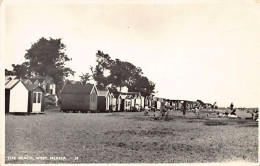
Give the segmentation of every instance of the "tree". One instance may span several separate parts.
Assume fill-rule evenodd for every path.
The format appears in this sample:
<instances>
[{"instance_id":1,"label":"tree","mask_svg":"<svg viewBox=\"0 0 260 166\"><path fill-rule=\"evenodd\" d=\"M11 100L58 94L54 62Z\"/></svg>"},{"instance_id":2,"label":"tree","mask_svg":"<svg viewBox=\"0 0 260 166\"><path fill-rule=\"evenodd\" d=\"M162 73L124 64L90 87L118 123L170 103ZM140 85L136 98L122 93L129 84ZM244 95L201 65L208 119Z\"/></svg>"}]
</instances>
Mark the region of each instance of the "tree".
<instances>
[{"instance_id":1,"label":"tree","mask_svg":"<svg viewBox=\"0 0 260 166\"><path fill-rule=\"evenodd\" d=\"M65 53L66 47L66 45L61 42L61 39L54 39L50 38L49 40L42 37L42 38L37 41L36 43L32 44L31 48L28 50L26 50L25 59L28 60L28 64L29 70L36 73L36 74L43 75L48 75L54 78L54 83L59 84L61 85L64 81L65 77L67 77L70 75L74 75L75 72L71 69L67 67L65 67L65 62L72 60L72 59L68 57Z\"/></svg>"},{"instance_id":2,"label":"tree","mask_svg":"<svg viewBox=\"0 0 260 166\"><path fill-rule=\"evenodd\" d=\"M143 76L138 76L138 77L132 86L128 86L128 90L131 91L140 92L142 96L148 96L153 93L154 93L155 85L156 84L151 81L149 81L147 77Z\"/></svg>"},{"instance_id":3,"label":"tree","mask_svg":"<svg viewBox=\"0 0 260 166\"><path fill-rule=\"evenodd\" d=\"M105 75L105 73L107 70L108 72L110 67L113 62L108 54L103 53L102 51L98 50L98 52L96 54L96 59L97 65L94 67L91 66L90 68L91 70L93 79L96 81L97 85L107 86L109 83L108 79Z\"/></svg>"},{"instance_id":4,"label":"tree","mask_svg":"<svg viewBox=\"0 0 260 166\"><path fill-rule=\"evenodd\" d=\"M126 80L127 80L129 76L129 71L125 68L127 67L123 65L125 65L124 62L123 62L118 59L116 59L110 67L110 74L108 78L109 82L110 83L111 83L113 87L119 87L120 90L118 91L121 91L122 87L126 86Z\"/></svg>"},{"instance_id":5,"label":"tree","mask_svg":"<svg viewBox=\"0 0 260 166\"><path fill-rule=\"evenodd\" d=\"M90 79L92 76L88 73L83 74L83 73L79 76L81 80L79 81L83 84L86 84Z\"/></svg>"},{"instance_id":6,"label":"tree","mask_svg":"<svg viewBox=\"0 0 260 166\"><path fill-rule=\"evenodd\" d=\"M18 77L19 78L26 78L30 76L31 76L31 69L29 67L29 62L25 62L20 65L21 64L12 64L14 75Z\"/></svg>"},{"instance_id":7,"label":"tree","mask_svg":"<svg viewBox=\"0 0 260 166\"><path fill-rule=\"evenodd\" d=\"M5 69L5 76L10 76L15 75L13 71Z\"/></svg>"},{"instance_id":8,"label":"tree","mask_svg":"<svg viewBox=\"0 0 260 166\"><path fill-rule=\"evenodd\" d=\"M128 89L134 86L137 79L140 79L142 74L143 74L141 68L138 68L132 64L131 63L122 61L118 59L116 59L114 63L111 65L110 70L110 74L109 79L112 84L118 86L121 92L122 87L126 86Z\"/></svg>"},{"instance_id":9,"label":"tree","mask_svg":"<svg viewBox=\"0 0 260 166\"><path fill-rule=\"evenodd\" d=\"M93 75L93 79L97 82L98 85L108 86L109 90L114 93L117 92L118 87L120 92L125 85L127 87L129 91L136 91L140 92L144 96L149 96L153 91L155 87L155 85L153 82L149 81L147 77L143 76L143 73L141 68L136 66L129 62L122 61L119 59L112 60L110 56L100 51L98 51L96 55L96 61L97 63L95 67L91 66L91 70ZM107 77L104 73L108 73Z\"/></svg>"}]
</instances>

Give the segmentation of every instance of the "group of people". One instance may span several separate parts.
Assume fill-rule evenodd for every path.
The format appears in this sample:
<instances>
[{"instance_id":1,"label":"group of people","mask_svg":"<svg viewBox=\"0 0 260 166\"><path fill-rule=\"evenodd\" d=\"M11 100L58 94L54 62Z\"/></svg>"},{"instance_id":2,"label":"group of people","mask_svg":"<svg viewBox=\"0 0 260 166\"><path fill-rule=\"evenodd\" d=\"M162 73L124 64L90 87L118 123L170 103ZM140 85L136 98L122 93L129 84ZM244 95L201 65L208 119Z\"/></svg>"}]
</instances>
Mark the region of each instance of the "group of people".
<instances>
[{"instance_id":1,"label":"group of people","mask_svg":"<svg viewBox=\"0 0 260 166\"><path fill-rule=\"evenodd\" d=\"M162 101L161 106L159 111L153 106L149 108L148 106L145 106L144 115L148 115L149 111L151 111L155 114L153 115L155 120L158 120L163 118L167 119L169 114L170 109L171 110L170 106L168 106L163 102Z\"/></svg>"},{"instance_id":2,"label":"group of people","mask_svg":"<svg viewBox=\"0 0 260 166\"><path fill-rule=\"evenodd\" d=\"M155 114L153 115L155 120L158 120L164 118L164 119L168 119L169 111L173 109L168 105L167 104L167 103L162 102L160 108L160 110L158 110L154 107L153 106L149 108L148 106L145 106L144 113L144 115L148 115L150 110L151 111ZM188 107L186 103L184 103L181 110L183 114L183 116L184 118L188 109ZM200 109L196 108L192 110L195 114L195 115L199 117L199 110Z\"/></svg>"},{"instance_id":3,"label":"group of people","mask_svg":"<svg viewBox=\"0 0 260 166\"><path fill-rule=\"evenodd\" d=\"M188 109L187 105L184 101L184 103L182 107L183 116L185 117L186 113ZM192 108L192 112L198 117L200 116L199 108L197 107L193 109Z\"/></svg>"}]
</instances>

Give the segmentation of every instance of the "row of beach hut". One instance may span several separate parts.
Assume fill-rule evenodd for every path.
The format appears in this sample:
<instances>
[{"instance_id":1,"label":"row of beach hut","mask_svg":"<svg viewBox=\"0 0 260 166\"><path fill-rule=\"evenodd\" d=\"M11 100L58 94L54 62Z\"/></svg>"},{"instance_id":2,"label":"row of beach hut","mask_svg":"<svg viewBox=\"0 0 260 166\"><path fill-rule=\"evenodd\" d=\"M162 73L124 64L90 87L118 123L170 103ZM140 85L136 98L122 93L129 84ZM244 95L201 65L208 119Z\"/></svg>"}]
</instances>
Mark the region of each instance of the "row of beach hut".
<instances>
[{"instance_id":1,"label":"row of beach hut","mask_svg":"<svg viewBox=\"0 0 260 166\"><path fill-rule=\"evenodd\" d=\"M150 108L152 107L156 109L160 109L162 105L174 110L179 110L184 107L187 109L202 108L206 108L206 105L202 102L197 101L177 100L173 100L160 98L152 96L145 96L147 97L141 96L141 92L132 92L110 93L108 89L101 86L97 86L93 84L65 84L61 91L61 111L68 112L68 111L85 112L92 111L92 112L129 111L139 111L143 110L146 106Z\"/></svg>"},{"instance_id":2,"label":"row of beach hut","mask_svg":"<svg viewBox=\"0 0 260 166\"><path fill-rule=\"evenodd\" d=\"M208 105L199 100L198 101L174 100L165 99L152 96L142 96L140 92L132 92L110 93L108 89L103 87L87 83L89 84L65 84L60 92L61 110L65 112L69 111L92 112L99 112L132 111L140 111L147 107L151 108L160 109L162 105L174 110L180 110L185 106L186 109L191 109L200 107L207 108ZM40 84L31 83L28 79L23 80L12 77L6 77L5 82L5 113L40 113L44 112L45 94L49 92Z\"/></svg>"}]
</instances>

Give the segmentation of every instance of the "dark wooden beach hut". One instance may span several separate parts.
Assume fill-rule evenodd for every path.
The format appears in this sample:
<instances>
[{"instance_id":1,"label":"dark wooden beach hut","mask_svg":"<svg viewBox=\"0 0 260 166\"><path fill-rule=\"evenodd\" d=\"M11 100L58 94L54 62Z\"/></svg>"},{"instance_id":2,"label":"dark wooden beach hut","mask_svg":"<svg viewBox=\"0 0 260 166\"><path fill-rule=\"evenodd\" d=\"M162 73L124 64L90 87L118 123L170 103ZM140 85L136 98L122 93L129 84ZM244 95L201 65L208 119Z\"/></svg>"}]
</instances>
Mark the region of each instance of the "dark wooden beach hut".
<instances>
[{"instance_id":1,"label":"dark wooden beach hut","mask_svg":"<svg viewBox=\"0 0 260 166\"><path fill-rule=\"evenodd\" d=\"M61 91L61 111L82 111L80 112L92 111L96 112L97 110L97 96L98 92L96 86L93 84L65 84Z\"/></svg>"},{"instance_id":2,"label":"dark wooden beach hut","mask_svg":"<svg viewBox=\"0 0 260 166\"><path fill-rule=\"evenodd\" d=\"M97 110L101 112L104 112L109 111L110 107L111 97L109 91L98 91L97 104Z\"/></svg>"}]
</instances>

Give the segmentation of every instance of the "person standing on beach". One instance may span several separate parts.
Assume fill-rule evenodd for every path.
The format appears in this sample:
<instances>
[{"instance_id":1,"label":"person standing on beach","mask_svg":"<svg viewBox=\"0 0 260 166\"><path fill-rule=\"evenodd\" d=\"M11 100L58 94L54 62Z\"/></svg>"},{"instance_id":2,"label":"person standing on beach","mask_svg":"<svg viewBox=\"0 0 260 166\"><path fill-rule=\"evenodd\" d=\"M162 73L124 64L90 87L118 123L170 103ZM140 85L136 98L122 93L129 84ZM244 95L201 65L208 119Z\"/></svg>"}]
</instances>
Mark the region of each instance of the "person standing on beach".
<instances>
[{"instance_id":1,"label":"person standing on beach","mask_svg":"<svg viewBox=\"0 0 260 166\"><path fill-rule=\"evenodd\" d=\"M197 115L198 118L199 116L199 110L196 106L195 110L195 114Z\"/></svg>"},{"instance_id":2,"label":"person standing on beach","mask_svg":"<svg viewBox=\"0 0 260 166\"><path fill-rule=\"evenodd\" d=\"M230 108L233 112L234 105L232 102L230 105Z\"/></svg>"},{"instance_id":3,"label":"person standing on beach","mask_svg":"<svg viewBox=\"0 0 260 166\"><path fill-rule=\"evenodd\" d=\"M182 110L184 118L187 110L187 104L185 100L182 106Z\"/></svg>"}]
</instances>

